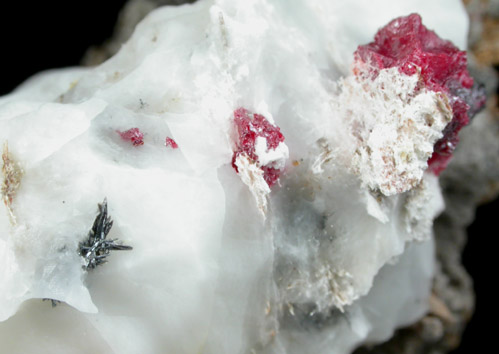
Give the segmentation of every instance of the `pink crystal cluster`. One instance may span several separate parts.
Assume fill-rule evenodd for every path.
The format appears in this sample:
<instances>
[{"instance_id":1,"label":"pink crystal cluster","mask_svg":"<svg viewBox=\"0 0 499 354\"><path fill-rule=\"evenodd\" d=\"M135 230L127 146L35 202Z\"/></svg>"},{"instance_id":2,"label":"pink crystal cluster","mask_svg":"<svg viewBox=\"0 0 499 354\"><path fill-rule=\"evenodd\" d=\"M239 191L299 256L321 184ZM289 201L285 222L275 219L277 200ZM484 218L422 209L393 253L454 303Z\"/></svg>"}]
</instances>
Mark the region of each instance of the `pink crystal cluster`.
<instances>
[{"instance_id":1,"label":"pink crystal cluster","mask_svg":"<svg viewBox=\"0 0 499 354\"><path fill-rule=\"evenodd\" d=\"M260 163L255 150L256 141L258 137L262 137L266 139L268 150L276 149L281 142L284 142L284 137L280 130L280 128L270 123L263 115L257 114L253 114L244 108L239 108L234 111L234 121L237 132L237 146L232 159L232 165L236 172L239 172L235 163L238 156L245 153L254 163ZM272 187L277 181L282 171L271 166L265 165L260 167L262 169L264 178L269 187Z\"/></svg>"},{"instance_id":2,"label":"pink crystal cluster","mask_svg":"<svg viewBox=\"0 0 499 354\"><path fill-rule=\"evenodd\" d=\"M123 140L129 141L135 146L139 146L144 144L143 140L144 136L142 132L137 128L132 128L128 130L123 132L119 131L118 132Z\"/></svg>"},{"instance_id":3,"label":"pink crystal cluster","mask_svg":"<svg viewBox=\"0 0 499 354\"><path fill-rule=\"evenodd\" d=\"M118 130L117 132L123 140L131 142L133 146L140 146L144 145L144 134L138 129L140 128L135 127L123 132L122 132ZM175 141L175 140L167 136L165 140L165 146L173 149L177 149L178 145Z\"/></svg>"},{"instance_id":4,"label":"pink crystal cluster","mask_svg":"<svg viewBox=\"0 0 499 354\"><path fill-rule=\"evenodd\" d=\"M438 176L445 169L458 142L458 134L462 127L468 124L471 117L480 110L485 103L486 98L481 89L474 82L467 70L466 52L461 51L450 42L440 38L432 31L427 29L422 23L421 17L415 13L405 17L397 18L378 31L373 42L358 47L355 53L355 60L368 64L375 76L377 70L388 68L397 67L400 73L407 75L420 74L422 85L429 90L446 94L452 109L453 118L444 131L444 136L435 144L433 155L428 161L429 169Z\"/></svg>"}]
</instances>

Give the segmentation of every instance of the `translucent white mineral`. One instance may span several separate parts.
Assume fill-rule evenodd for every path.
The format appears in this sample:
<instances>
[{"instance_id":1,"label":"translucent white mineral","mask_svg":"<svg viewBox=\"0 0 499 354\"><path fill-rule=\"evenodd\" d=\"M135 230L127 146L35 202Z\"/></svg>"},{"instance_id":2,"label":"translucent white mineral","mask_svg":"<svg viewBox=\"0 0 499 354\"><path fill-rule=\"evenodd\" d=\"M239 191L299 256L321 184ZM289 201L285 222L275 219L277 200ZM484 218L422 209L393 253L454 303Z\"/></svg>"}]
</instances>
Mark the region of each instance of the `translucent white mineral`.
<instances>
[{"instance_id":1,"label":"translucent white mineral","mask_svg":"<svg viewBox=\"0 0 499 354\"><path fill-rule=\"evenodd\" d=\"M12 187L0 217L0 339L4 353L349 353L361 343L375 343L388 339L396 328L415 322L427 309L433 271L432 219L444 208L436 176L424 172L433 146L450 118L444 97L423 90L413 97L417 77L404 77L389 68L374 81L364 82L350 73L356 46L371 41L377 29L395 17L418 12L427 26L464 49L468 22L459 0L366 1L362 0L204 0L191 5L159 8L140 23L131 38L114 57L97 67L57 70L36 75L11 94L0 98L0 143L7 143L9 166L18 169L19 184ZM260 164L238 157L239 175L231 165L234 146L233 111L241 107L262 115L281 129L286 143L272 151L260 137L255 148ZM87 237L98 211L97 206L105 197L114 223L108 237L134 247L131 251L111 253L103 266L87 270L77 248ZM280 180L272 188L264 182L261 165L272 164L280 173ZM134 144L119 134L137 127L144 144ZM165 136L174 139L179 149L165 149ZM40 299L53 299L63 302L54 308ZM385 155L396 162L386 163Z\"/></svg>"}]
</instances>

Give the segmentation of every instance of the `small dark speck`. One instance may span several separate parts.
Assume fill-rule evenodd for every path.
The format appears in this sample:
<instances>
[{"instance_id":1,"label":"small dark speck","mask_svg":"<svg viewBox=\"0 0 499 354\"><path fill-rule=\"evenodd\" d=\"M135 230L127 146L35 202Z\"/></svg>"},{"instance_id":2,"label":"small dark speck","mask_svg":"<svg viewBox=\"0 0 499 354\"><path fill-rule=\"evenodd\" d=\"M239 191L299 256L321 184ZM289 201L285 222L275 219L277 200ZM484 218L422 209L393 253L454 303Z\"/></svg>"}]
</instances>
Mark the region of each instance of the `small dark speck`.
<instances>
[{"instance_id":1,"label":"small dark speck","mask_svg":"<svg viewBox=\"0 0 499 354\"><path fill-rule=\"evenodd\" d=\"M63 204L65 204L65 201L62 201Z\"/></svg>"},{"instance_id":2,"label":"small dark speck","mask_svg":"<svg viewBox=\"0 0 499 354\"><path fill-rule=\"evenodd\" d=\"M52 308L56 307L57 305L61 303L61 301L53 299L47 298L41 299L44 301L51 301L51 304Z\"/></svg>"},{"instance_id":3,"label":"small dark speck","mask_svg":"<svg viewBox=\"0 0 499 354\"><path fill-rule=\"evenodd\" d=\"M143 109L149 105L145 102L140 98L139 97L139 101L140 109Z\"/></svg>"}]
</instances>

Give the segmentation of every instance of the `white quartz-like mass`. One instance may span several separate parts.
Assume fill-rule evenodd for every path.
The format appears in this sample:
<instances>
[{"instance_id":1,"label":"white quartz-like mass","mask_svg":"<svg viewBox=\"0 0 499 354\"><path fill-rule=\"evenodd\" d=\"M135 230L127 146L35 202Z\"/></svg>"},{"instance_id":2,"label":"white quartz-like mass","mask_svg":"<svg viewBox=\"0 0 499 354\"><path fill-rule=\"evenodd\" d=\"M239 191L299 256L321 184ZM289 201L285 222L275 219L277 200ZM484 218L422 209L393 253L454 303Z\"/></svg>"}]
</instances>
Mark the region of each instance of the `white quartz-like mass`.
<instances>
[{"instance_id":1,"label":"white quartz-like mass","mask_svg":"<svg viewBox=\"0 0 499 354\"><path fill-rule=\"evenodd\" d=\"M3 351L10 353L348 353L361 344L387 340L396 328L412 323L425 314L433 273L432 219L444 208L437 177L425 173L426 162L450 115L444 96L424 91L412 96L417 77L405 77L389 69L370 82L351 74L355 47L371 41L377 29L396 17L418 12L427 27L464 48L468 22L460 1L225 0L202 0L192 5L160 8L148 15L137 27L132 37L115 56L98 67L66 69L39 74L0 100L0 144L7 143L10 166L19 169L19 185L12 183L11 199L0 214L0 337ZM231 165L234 143L233 111L240 107L263 115L282 130L286 143L270 151L260 137L254 149L261 163L283 169L279 182L269 189L258 166L243 154L234 161L241 173L237 174ZM130 251L113 251L107 263L87 272L77 245L86 239L104 197L115 225L108 236L134 248ZM145 144L135 146L117 133L139 127ZM172 137L180 148L165 148L165 137ZM44 298L62 301L55 309Z\"/></svg>"}]
</instances>

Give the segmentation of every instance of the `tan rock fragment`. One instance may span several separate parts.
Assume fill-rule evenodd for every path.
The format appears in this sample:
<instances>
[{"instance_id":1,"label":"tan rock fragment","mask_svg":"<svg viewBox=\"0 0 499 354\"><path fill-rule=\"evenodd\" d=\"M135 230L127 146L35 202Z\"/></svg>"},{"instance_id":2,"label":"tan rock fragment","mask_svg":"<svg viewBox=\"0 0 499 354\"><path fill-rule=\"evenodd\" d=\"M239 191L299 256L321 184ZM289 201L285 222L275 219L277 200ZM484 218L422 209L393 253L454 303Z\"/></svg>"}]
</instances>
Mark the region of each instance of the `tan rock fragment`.
<instances>
[{"instance_id":1,"label":"tan rock fragment","mask_svg":"<svg viewBox=\"0 0 499 354\"><path fill-rule=\"evenodd\" d=\"M20 186L21 180L24 172L19 163L14 159L9 151L7 142L4 143L2 156L3 164L2 169L3 179L1 191L2 195L2 199L7 209L11 223L14 225L16 224L16 218L13 211L12 206L13 200Z\"/></svg>"}]
</instances>

